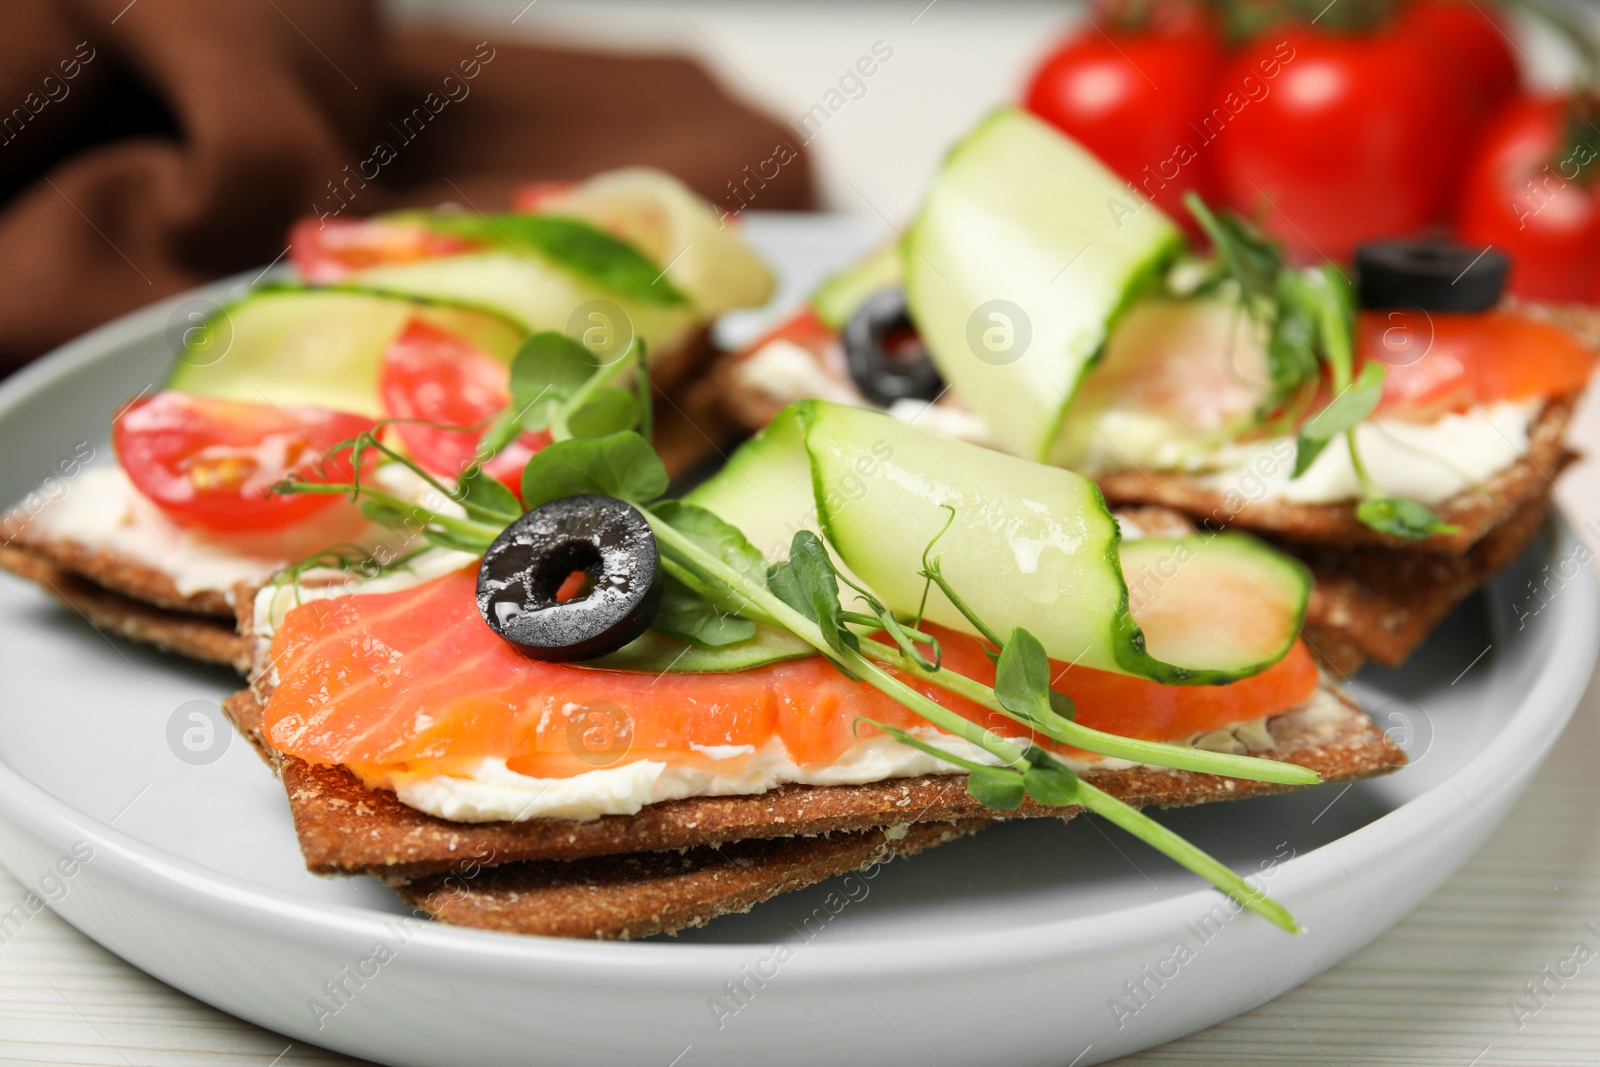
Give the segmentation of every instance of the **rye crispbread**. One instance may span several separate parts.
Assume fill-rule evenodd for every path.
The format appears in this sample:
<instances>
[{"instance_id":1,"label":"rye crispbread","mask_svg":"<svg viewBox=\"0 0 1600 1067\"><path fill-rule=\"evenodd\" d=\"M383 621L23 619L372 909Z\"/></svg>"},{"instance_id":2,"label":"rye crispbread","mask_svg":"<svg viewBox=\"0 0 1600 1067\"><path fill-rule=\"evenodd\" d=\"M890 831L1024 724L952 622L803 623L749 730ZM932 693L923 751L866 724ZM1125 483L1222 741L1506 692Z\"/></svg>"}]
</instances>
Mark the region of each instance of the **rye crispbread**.
<instances>
[{"instance_id":1,"label":"rye crispbread","mask_svg":"<svg viewBox=\"0 0 1600 1067\"><path fill-rule=\"evenodd\" d=\"M409 880L398 878L384 880L406 903L437 920L451 924L510 933L617 940L627 940L699 926L720 915L743 912L772 897L903 856L909 856L991 825L988 819L946 823L924 823L879 830L812 837L744 840L715 847L603 857L573 861L532 862L480 868L473 877L452 873Z\"/></svg>"},{"instance_id":2,"label":"rye crispbread","mask_svg":"<svg viewBox=\"0 0 1600 1067\"><path fill-rule=\"evenodd\" d=\"M369 873L410 879L454 869L492 855L498 864L532 860L569 860L626 853L684 849L755 838L803 837L842 831L856 832L918 822L949 822L973 818L1060 816L1063 810L1027 803L1015 812L1002 813L981 806L967 794L961 776L932 775L851 786L785 786L758 795L692 798L648 805L636 815L612 815L585 822L557 820L475 823L448 822L402 804L391 792L370 790L343 767L318 766L272 751L259 734L261 707L253 691L243 690L224 703L231 718L275 764L285 787L308 868L317 873ZM1290 710L1267 723L1274 745L1256 754L1310 767L1330 781L1369 777L1403 766L1404 756L1358 707L1338 694L1330 704ZM1134 805L1181 806L1283 791L1281 786L1157 768L1139 767L1125 770L1089 771L1085 779Z\"/></svg>"},{"instance_id":3,"label":"rye crispbread","mask_svg":"<svg viewBox=\"0 0 1600 1067\"><path fill-rule=\"evenodd\" d=\"M1402 663L1457 604L1523 553L1544 527L1550 504L1547 491L1526 501L1462 555L1396 551L1387 547L1365 546L1351 548L1278 542L1280 547L1300 557L1312 570L1315 580L1303 636L1314 652L1341 677L1349 677L1366 658L1391 667Z\"/></svg>"},{"instance_id":4,"label":"rye crispbread","mask_svg":"<svg viewBox=\"0 0 1600 1067\"><path fill-rule=\"evenodd\" d=\"M1213 529L1233 527L1269 534L1288 542L1344 546L1373 545L1409 552L1463 553L1530 500L1548 494L1554 478L1569 459L1562 440L1577 399L1575 395L1548 400L1529 427L1529 447L1517 461L1487 478L1480 487L1463 491L1432 508L1444 522L1457 526L1457 532L1410 541L1379 533L1357 520L1355 503L1299 504L1273 500L1251 501L1240 493L1216 488L1187 473L1164 471L1125 471L1104 475L1096 479L1112 506L1159 505L1182 511Z\"/></svg>"},{"instance_id":5,"label":"rye crispbread","mask_svg":"<svg viewBox=\"0 0 1600 1067\"><path fill-rule=\"evenodd\" d=\"M248 647L230 619L171 610L132 598L104 587L39 555L10 546L0 545L0 568L36 584L75 611L98 630L119 637L154 646L194 660L228 666L243 672L249 667Z\"/></svg>"},{"instance_id":6,"label":"rye crispbread","mask_svg":"<svg viewBox=\"0 0 1600 1067\"><path fill-rule=\"evenodd\" d=\"M176 612L217 618L232 617L235 612L223 590L205 590L186 594L179 590L171 576L160 568L106 548L90 546L69 539L32 536L24 525L4 547L33 556L60 571L70 572L96 585L135 601ZM22 573L7 565L15 573Z\"/></svg>"}]
</instances>

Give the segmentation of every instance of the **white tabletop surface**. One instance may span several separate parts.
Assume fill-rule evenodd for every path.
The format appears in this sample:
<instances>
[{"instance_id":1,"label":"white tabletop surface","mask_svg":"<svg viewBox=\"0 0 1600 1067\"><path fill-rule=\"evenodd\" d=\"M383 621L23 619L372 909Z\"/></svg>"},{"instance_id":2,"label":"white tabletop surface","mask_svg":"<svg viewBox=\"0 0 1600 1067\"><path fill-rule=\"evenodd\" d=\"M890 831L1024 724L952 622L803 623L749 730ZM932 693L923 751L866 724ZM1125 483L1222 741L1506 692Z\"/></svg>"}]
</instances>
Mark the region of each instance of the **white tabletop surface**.
<instances>
[{"instance_id":1,"label":"white tabletop surface","mask_svg":"<svg viewBox=\"0 0 1600 1067\"><path fill-rule=\"evenodd\" d=\"M1420 1064L1448 1067L1600 1063L1600 735L1600 686L1593 685L1544 772L1482 850L1429 901L1375 943L1303 987L1213 1029L1125 1060L1121 1064ZM811 143L826 207L892 219L905 217L945 143L995 102L1013 97L1026 67L1075 16L1076 1L983 6L961 0L802 4L781 0L747 3L539 0L454 4L448 17L502 37L519 34L578 43L679 49L700 56L730 88L792 120L807 110L857 56L882 39L896 50L863 97L840 111ZM0 1064L245 1065L288 1067L357 1063L230 1018L154 980L110 955L46 910L0 943ZM1567 473L1559 496L1592 545L1600 528L1600 463L1587 462ZM1537 37L1523 41L1536 85L1566 77L1560 55ZM1578 446L1600 456L1600 403L1590 400L1573 434ZM25 897L21 886L0 871L0 914ZM443 7L425 0L396 4L407 15L443 19Z\"/></svg>"}]
</instances>

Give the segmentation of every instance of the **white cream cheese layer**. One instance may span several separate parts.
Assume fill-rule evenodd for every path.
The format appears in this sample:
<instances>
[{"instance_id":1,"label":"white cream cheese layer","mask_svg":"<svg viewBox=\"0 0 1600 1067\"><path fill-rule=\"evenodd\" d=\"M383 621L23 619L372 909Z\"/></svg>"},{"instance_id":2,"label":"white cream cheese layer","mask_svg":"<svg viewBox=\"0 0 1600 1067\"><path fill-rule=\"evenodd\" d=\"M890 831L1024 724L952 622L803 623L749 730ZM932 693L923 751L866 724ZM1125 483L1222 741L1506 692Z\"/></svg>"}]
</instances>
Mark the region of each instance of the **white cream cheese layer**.
<instances>
[{"instance_id":1,"label":"white cream cheese layer","mask_svg":"<svg viewBox=\"0 0 1600 1067\"><path fill-rule=\"evenodd\" d=\"M336 544L354 545L369 550L385 544L397 544L402 536L366 521L347 507L335 506L286 529L247 534L223 534L179 526L142 496L118 465L92 468L81 473L65 493L28 518L27 538L42 541L70 541L91 550L107 551L155 569L170 578L182 596L215 591L231 600L234 587L240 583L255 585L265 582L286 565ZM398 464L381 467L377 479L392 491L416 500L427 486Z\"/></svg>"},{"instance_id":2,"label":"white cream cheese layer","mask_svg":"<svg viewBox=\"0 0 1600 1067\"><path fill-rule=\"evenodd\" d=\"M1519 460L1529 450L1529 430L1543 402L1500 402L1461 413L1451 413L1426 424L1379 418L1360 424L1355 435L1363 467L1386 495L1432 505L1476 486ZM1294 446L1289 439L1222 446L1208 457L1205 479L1212 487L1295 503L1329 503L1359 498L1363 495L1346 440L1342 435L1331 442L1302 476L1292 480Z\"/></svg>"},{"instance_id":3,"label":"white cream cheese layer","mask_svg":"<svg viewBox=\"0 0 1600 1067\"><path fill-rule=\"evenodd\" d=\"M405 804L449 821L472 822L558 818L586 821L608 814L635 814L648 804L691 797L759 794L785 784L826 785L863 784L901 777L962 772L958 767L884 736L859 740L835 762L821 766L802 766L793 762L781 739L774 737L758 750L690 765L643 759L560 778L541 779L512 772L502 760L484 759L466 776L441 776L391 772L378 784L392 789ZM963 758L991 765L998 761L973 745L929 727L911 731L924 742Z\"/></svg>"},{"instance_id":4,"label":"white cream cheese layer","mask_svg":"<svg viewBox=\"0 0 1600 1067\"><path fill-rule=\"evenodd\" d=\"M1335 503L1362 497L1345 439L1337 438L1299 479L1291 479L1295 443L1291 437L1215 445L1176 434L1171 424L1156 415L1109 410L1096 417L1074 469L1093 477L1131 469L1181 471L1194 474L1221 491L1237 490L1257 502L1273 500L1304 504ZM1358 449L1370 475L1387 495L1433 505L1478 484L1516 462L1528 449L1530 427L1543 405L1538 401L1500 402L1424 423L1379 418L1362 424L1357 431ZM739 365L740 379L780 404L815 396L872 407L853 387L828 375L810 352L786 341L773 341ZM992 446L993 434L980 417L958 406L901 401L887 412L940 435Z\"/></svg>"}]
</instances>

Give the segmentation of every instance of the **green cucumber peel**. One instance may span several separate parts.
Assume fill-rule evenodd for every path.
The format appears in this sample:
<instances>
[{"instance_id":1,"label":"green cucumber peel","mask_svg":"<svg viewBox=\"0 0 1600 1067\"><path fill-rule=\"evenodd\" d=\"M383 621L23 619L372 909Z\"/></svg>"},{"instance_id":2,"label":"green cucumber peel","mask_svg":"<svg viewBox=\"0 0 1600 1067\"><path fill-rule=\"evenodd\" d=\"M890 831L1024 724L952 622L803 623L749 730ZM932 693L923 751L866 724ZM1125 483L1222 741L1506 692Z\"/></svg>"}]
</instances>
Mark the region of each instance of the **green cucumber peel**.
<instances>
[{"instance_id":1,"label":"green cucumber peel","mask_svg":"<svg viewBox=\"0 0 1600 1067\"><path fill-rule=\"evenodd\" d=\"M638 251L636 247L580 219L556 215L509 213L496 214L435 212L406 215L434 230L523 254L531 253L613 293L637 303L669 307L689 304L688 298L665 276L665 270Z\"/></svg>"}]
</instances>

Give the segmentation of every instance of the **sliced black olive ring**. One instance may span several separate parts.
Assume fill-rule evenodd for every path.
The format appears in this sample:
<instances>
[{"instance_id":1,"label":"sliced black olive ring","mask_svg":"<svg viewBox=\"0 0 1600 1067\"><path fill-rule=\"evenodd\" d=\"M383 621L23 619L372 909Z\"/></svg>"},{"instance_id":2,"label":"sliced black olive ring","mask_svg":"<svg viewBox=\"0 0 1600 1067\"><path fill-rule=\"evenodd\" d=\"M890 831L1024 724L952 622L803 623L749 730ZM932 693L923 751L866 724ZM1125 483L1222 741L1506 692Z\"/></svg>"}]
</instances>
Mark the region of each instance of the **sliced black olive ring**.
<instances>
[{"instance_id":1,"label":"sliced black olive ring","mask_svg":"<svg viewBox=\"0 0 1600 1067\"><path fill-rule=\"evenodd\" d=\"M943 390L944 384L908 314L903 290L897 286L875 292L865 300L845 324L841 336L848 369L855 384L867 399L885 406L902 399L936 400Z\"/></svg>"},{"instance_id":2,"label":"sliced black olive ring","mask_svg":"<svg viewBox=\"0 0 1600 1067\"><path fill-rule=\"evenodd\" d=\"M1441 312L1473 313L1491 310L1502 300L1510 265L1505 255L1493 249L1471 249L1440 239L1375 241L1357 249L1358 286L1361 306L1372 309L1411 308Z\"/></svg>"},{"instance_id":3,"label":"sliced black olive ring","mask_svg":"<svg viewBox=\"0 0 1600 1067\"><path fill-rule=\"evenodd\" d=\"M528 512L509 526L485 552L478 576L477 605L484 620L494 632L532 658L550 661L591 660L620 648L641 635L655 619L663 590L657 545L647 520L630 503L601 495L579 495L551 501Z\"/></svg>"}]
</instances>

